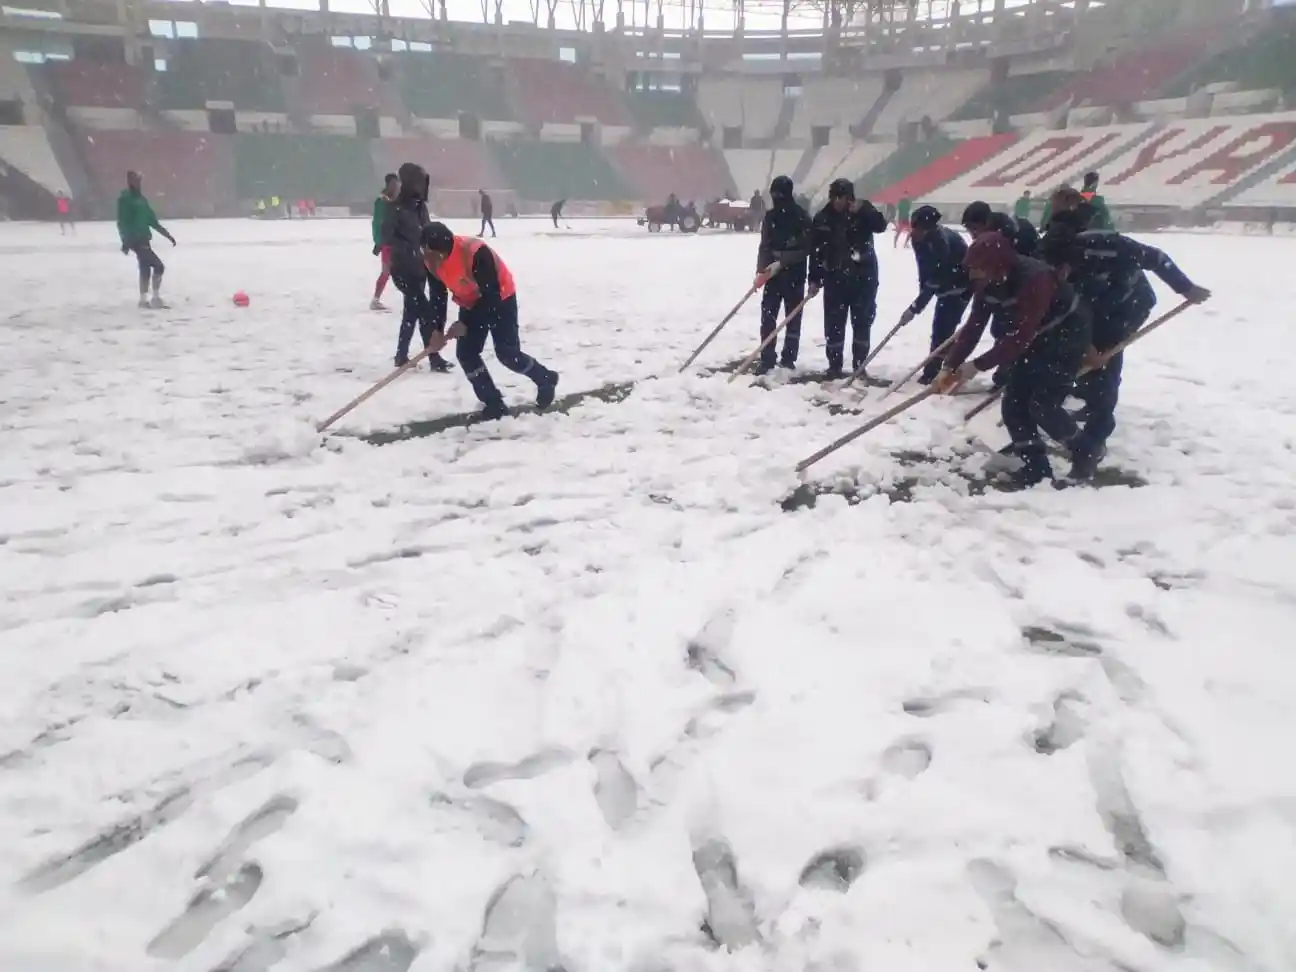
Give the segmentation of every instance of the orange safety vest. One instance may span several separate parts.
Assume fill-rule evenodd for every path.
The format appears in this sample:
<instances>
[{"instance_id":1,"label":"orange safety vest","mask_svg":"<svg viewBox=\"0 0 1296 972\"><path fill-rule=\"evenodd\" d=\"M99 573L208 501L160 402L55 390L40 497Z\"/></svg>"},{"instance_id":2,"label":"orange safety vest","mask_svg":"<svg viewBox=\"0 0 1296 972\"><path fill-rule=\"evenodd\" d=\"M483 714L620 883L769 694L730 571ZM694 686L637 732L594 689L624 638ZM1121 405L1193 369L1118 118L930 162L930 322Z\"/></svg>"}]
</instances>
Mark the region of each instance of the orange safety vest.
<instances>
[{"instance_id":1,"label":"orange safety vest","mask_svg":"<svg viewBox=\"0 0 1296 972\"><path fill-rule=\"evenodd\" d=\"M482 240L455 235L451 252L441 262L435 272L436 277L444 284L455 303L470 310L480 299L480 290L472 275L472 263L477 252L486 245ZM499 279L501 300L515 295L516 290L513 276L496 251L492 251Z\"/></svg>"}]
</instances>

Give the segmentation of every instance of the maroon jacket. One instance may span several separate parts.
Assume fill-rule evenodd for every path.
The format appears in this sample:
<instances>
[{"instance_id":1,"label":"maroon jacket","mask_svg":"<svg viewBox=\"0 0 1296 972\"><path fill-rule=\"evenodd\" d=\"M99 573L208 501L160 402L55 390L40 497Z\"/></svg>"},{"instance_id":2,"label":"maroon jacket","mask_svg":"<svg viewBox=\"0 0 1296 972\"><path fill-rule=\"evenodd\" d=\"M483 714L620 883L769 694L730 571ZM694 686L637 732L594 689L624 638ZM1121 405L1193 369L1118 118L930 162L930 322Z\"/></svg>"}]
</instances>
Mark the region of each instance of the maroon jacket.
<instances>
[{"instance_id":1,"label":"maroon jacket","mask_svg":"<svg viewBox=\"0 0 1296 972\"><path fill-rule=\"evenodd\" d=\"M978 283L971 312L946 356L945 367L950 370L958 368L977 347L993 310L1005 313L1010 329L986 352L972 361L980 371L991 370L1015 360L1024 354L1041 330L1061 321L1077 307L1077 301L1072 287L1058 279L1052 267L1041 261L1018 255L1010 242L996 233L981 237L969 249L965 264L970 269L981 269L1002 282Z\"/></svg>"}]
</instances>

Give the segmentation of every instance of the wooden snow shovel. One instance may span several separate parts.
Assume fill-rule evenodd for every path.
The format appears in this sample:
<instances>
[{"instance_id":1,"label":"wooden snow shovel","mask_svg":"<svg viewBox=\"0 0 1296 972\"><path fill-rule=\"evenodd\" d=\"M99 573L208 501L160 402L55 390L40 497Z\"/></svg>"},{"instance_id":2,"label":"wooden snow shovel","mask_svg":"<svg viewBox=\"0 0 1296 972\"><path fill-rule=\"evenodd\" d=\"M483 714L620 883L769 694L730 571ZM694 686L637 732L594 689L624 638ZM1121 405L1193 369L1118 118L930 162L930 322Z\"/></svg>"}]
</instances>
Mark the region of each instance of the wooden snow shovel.
<instances>
[{"instance_id":1,"label":"wooden snow shovel","mask_svg":"<svg viewBox=\"0 0 1296 972\"><path fill-rule=\"evenodd\" d=\"M766 346L777 339L778 334L787 326L792 319L798 315L812 298L812 295L807 295L774 329L751 354L747 356L729 378L727 383L731 383L747 371L748 369L760 355Z\"/></svg>"},{"instance_id":2,"label":"wooden snow shovel","mask_svg":"<svg viewBox=\"0 0 1296 972\"><path fill-rule=\"evenodd\" d=\"M1106 366L1113 358L1157 328L1166 323L1194 304L1186 300L1174 308L1141 328L1109 350L1102 353L1097 364L1084 366L1077 374L1077 378ZM996 389L981 402L963 416L967 422L986 409L1001 397L1004 390L1002 386Z\"/></svg>"},{"instance_id":3,"label":"wooden snow shovel","mask_svg":"<svg viewBox=\"0 0 1296 972\"><path fill-rule=\"evenodd\" d=\"M754 281L752 285L743 297L705 339L681 366L678 373L683 373L698 357L701 353L718 335L723 328L732 320L751 297L760 289Z\"/></svg>"},{"instance_id":4,"label":"wooden snow shovel","mask_svg":"<svg viewBox=\"0 0 1296 972\"><path fill-rule=\"evenodd\" d=\"M885 336L877 346L867 357L863 363L855 370L842 387L848 389L859 377L863 375L868 366L877 356L891 339L907 322L902 319Z\"/></svg>"},{"instance_id":5,"label":"wooden snow shovel","mask_svg":"<svg viewBox=\"0 0 1296 972\"><path fill-rule=\"evenodd\" d=\"M929 386L866 423L862 426L843 436L814 454L798 463L795 468L799 474L812 465L851 442L902 413L935 393L934 387Z\"/></svg>"},{"instance_id":6,"label":"wooden snow shovel","mask_svg":"<svg viewBox=\"0 0 1296 972\"><path fill-rule=\"evenodd\" d=\"M445 344L440 347L434 347L430 345L411 359L405 364L398 367L385 377L323 421L317 424L317 432L324 432L336 422L409 370L415 367L426 358L432 354L437 353L444 348Z\"/></svg>"}]
</instances>

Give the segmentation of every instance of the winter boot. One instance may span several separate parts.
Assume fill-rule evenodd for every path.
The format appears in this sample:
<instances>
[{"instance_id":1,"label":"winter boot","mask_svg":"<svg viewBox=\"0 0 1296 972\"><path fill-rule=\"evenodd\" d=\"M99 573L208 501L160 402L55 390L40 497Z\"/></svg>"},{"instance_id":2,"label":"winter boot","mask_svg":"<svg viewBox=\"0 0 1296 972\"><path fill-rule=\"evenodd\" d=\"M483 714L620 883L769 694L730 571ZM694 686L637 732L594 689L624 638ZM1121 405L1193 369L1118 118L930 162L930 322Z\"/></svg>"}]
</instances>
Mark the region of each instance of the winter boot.
<instances>
[{"instance_id":1,"label":"winter boot","mask_svg":"<svg viewBox=\"0 0 1296 972\"><path fill-rule=\"evenodd\" d=\"M395 367L402 367L409 363L409 358L408 351L400 348L394 358L394 363Z\"/></svg>"},{"instance_id":2,"label":"winter boot","mask_svg":"<svg viewBox=\"0 0 1296 972\"><path fill-rule=\"evenodd\" d=\"M1073 442L1071 449L1071 466L1067 479L1077 482L1086 482L1092 480L1097 471L1099 464L1106 454L1105 446L1090 446L1083 442Z\"/></svg>"},{"instance_id":3,"label":"winter boot","mask_svg":"<svg viewBox=\"0 0 1296 972\"><path fill-rule=\"evenodd\" d=\"M1038 441L1017 445L1016 456L1022 460L1022 466L1012 474L1014 481L1019 485L1025 487L1033 486L1046 480L1052 480L1053 474L1043 442Z\"/></svg>"},{"instance_id":4,"label":"winter boot","mask_svg":"<svg viewBox=\"0 0 1296 972\"><path fill-rule=\"evenodd\" d=\"M536 405L538 409L544 410L550 407L555 399L559 376L556 372L551 372L549 380L537 383Z\"/></svg>"},{"instance_id":5,"label":"winter boot","mask_svg":"<svg viewBox=\"0 0 1296 972\"><path fill-rule=\"evenodd\" d=\"M508 410L502 399L497 399L488 403L476 414L475 418L479 421L495 421L507 417L509 414Z\"/></svg>"},{"instance_id":6,"label":"winter boot","mask_svg":"<svg viewBox=\"0 0 1296 972\"><path fill-rule=\"evenodd\" d=\"M779 361L779 367L788 370L792 371L796 370L796 365L794 360L784 357Z\"/></svg>"},{"instance_id":7,"label":"winter boot","mask_svg":"<svg viewBox=\"0 0 1296 972\"><path fill-rule=\"evenodd\" d=\"M169 309L169 304L162 299L159 293L154 293L149 305L153 309Z\"/></svg>"},{"instance_id":8,"label":"winter boot","mask_svg":"<svg viewBox=\"0 0 1296 972\"><path fill-rule=\"evenodd\" d=\"M150 304L149 299L146 294L141 294L139 298L138 307L142 309L149 309L151 305Z\"/></svg>"},{"instance_id":9,"label":"winter boot","mask_svg":"<svg viewBox=\"0 0 1296 972\"><path fill-rule=\"evenodd\" d=\"M441 373L446 373L452 371L454 366L443 358L440 353L435 353L429 356L429 367L432 372Z\"/></svg>"},{"instance_id":10,"label":"winter boot","mask_svg":"<svg viewBox=\"0 0 1296 972\"><path fill-rule=\"evenodd\" d=\"M830 360L828 369L825 375L826 380L836 380L845 377L841 360L835 361Z\"/></svg>"},{"instance_id":11,"label":"winter boot","mask_svg":"<svg viewBox=\"0 0 1296 972\"><path fill-rule=\"evenodd\" d=\"M753 369L753 374L760 376L766 375L774 369L774 363L761 360Z\"/></svg>"}]
</instances>

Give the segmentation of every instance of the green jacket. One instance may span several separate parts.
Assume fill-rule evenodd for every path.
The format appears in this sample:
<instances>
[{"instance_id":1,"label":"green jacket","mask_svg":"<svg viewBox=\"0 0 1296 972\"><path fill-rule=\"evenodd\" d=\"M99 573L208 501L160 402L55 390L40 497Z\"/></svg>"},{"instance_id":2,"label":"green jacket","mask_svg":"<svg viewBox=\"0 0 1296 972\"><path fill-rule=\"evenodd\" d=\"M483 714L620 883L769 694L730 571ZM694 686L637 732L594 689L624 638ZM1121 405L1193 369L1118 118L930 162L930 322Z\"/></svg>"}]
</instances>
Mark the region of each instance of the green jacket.
<instances>
[{"instance_id":1,"label":"green jacket","mask_svg":"<svg viewBox=\"0 0 1296 972\"><path fill-rule=\"evenodd\" d=\"M906 197L899 200L897 207L897 221L908 221L912 208L912 200Z\"/></svg>"},{"instance_id":2,"label":"green jacket","mask_svg":"<svg viewBox=\"0 0 1296 972\"><path fill-rule=\"evenodd\" d=\"M1101 194L1094 193L1087 201L1094 211L1091 227L1093 229L1110 230L1114 229L1114 224L1104 198Z\"/></svg>"},{"instance_id":3,"label":"green jacket","mask_svg":"<svg viewBox=\"0 0 1296 972\"><path fill-rule=\"evenodd\" d=\"M128 189L120 193L117 204L117 226L122 245L132 245L150 242L152 234L151 230L156 228L165 234L147 198L140 193L135 193Z\"/></svg>"},{"instance_id":4,"label":"green jacket","mask_svg":"<svg viewBox=\"0 0 1296 972\"><path fill-rule=\"evenodd\" d=\"M1013 214L1016 219L1029 220L1033 201L1030 197L1019 197L1014 204L1014 210Z\"/></svg>"},{"instance_id":5,"label":"green jacket","mask_svg":"<svg viewBox=\"0 0 1296 972\"><path fill-rule=\"evenodd\" d=\"M372 229L373 245L382 246L382 226L392 202L381 194L375 200L373 208Z\"/></svg>"}]
</instances>

